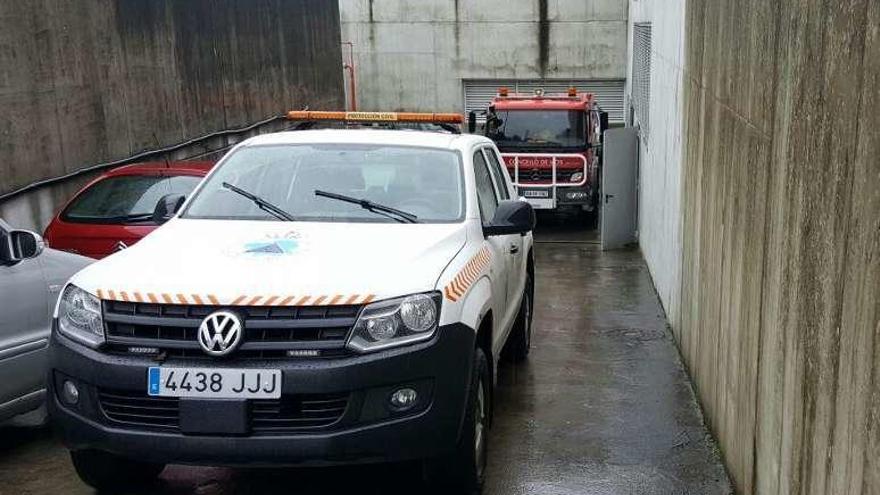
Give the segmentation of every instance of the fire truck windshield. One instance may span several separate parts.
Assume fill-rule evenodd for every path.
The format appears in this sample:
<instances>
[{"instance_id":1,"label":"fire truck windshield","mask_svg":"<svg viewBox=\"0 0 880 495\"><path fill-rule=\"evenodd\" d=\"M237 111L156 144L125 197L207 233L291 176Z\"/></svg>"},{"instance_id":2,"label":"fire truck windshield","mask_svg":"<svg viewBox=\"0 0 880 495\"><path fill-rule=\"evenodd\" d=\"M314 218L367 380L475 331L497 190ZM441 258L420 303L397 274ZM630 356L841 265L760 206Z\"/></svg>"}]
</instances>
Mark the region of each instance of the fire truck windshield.
<instances>
[{"instance_id":1,"label":"fire truck windshield","mask_svg":"<svg viewBox=\"0 0 880 495\"><path fill-rule=\"evenodd\" d=\"M487 122L487 136L495 141L500 148L568 148L582 150L587 146L586 137L586 113L582 111L570 110L515 110L490 113Z\"/></svg>"}]
</instances>

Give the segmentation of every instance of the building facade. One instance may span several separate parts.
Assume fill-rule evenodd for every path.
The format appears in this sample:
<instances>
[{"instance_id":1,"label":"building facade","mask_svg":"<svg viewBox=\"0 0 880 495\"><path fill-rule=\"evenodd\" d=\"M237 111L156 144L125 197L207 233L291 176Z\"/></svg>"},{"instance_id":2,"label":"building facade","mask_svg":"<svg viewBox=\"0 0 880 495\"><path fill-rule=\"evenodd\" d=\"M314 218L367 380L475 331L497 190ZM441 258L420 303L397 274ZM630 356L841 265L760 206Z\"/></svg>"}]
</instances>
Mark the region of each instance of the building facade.
<instances>
[{"instance_id":1,"label":"building facade","mask_svg":"<svg viewBox=\"0 0 880 495\"><path fill-rule=\"evenodd\" d=\"M623 83L626 78L627 0L344 0L340 0L342 41L353 42L359 110L461 111L482 110L499 86L509 86L512 90L531 91L540 86L549 91L563 90L572 84L599 94L601 104L612 113L612 119L623 120Z\"/></svg>"}]
</instances>

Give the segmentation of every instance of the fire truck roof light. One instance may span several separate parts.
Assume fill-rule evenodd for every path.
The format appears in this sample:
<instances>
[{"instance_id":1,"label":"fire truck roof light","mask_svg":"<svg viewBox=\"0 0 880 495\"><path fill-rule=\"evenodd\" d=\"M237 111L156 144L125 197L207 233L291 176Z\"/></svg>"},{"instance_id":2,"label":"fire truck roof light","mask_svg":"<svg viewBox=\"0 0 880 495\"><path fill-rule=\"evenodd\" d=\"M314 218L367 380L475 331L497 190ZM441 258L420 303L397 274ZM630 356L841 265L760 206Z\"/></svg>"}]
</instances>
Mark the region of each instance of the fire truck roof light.
<instances>
[{"instance_id":1,"label":"fire truck roof light","mask_svg":"<svg viewBox=\"0 0 880 495\"><path fill-rule=\"evenodd\" d=\"M500 87L498 91L498 96L503 97L507 97L509 93L509 91L507 87Z\"/></svg>"},{"instance_id":2,"label":"fire truck roof light","mask_svg":"<svg viewBox=\"0 0 880 495\"><path fill-rule=\"evenodd\" d=\"M288 120L307 121L335 121L358 122L400 122L423 123L439 123L460 124L464 122L463 115L455 113L427 113L405 112L356 112L334 111L291 111L287 113Z\"/></svg>"},{"instance_id":3,"label":"fire truck roof light","mask_svg":"<svg viewBox=\"0 0 880 495\"><path fill-rule=\"evenodd\" d=\"M571 97L576 97L577 95L577 88L572 86L568 90L568 96Z\"/></svg>"}]
</instances>

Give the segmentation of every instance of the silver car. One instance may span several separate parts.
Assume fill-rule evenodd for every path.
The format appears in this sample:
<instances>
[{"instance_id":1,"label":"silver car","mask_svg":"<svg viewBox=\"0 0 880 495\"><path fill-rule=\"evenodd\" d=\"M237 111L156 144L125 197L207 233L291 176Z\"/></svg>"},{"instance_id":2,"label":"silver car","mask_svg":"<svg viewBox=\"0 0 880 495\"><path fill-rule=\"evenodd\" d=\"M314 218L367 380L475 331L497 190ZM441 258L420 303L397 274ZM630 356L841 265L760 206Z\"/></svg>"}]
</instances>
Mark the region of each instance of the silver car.
<instances>
[{"instance_id":1,"label":"silver car","mask_svg":"<svg viewBox=\"0 0 880 495\"><path fill-rule=\"evenodd\" d=\"M46 350L50 332L51 315L61 288L71 276L95 260L47 248L39 235L28 231L13 229L0 218L0 422L40 408L45 397Z\"/></svg>"}]
</instances>

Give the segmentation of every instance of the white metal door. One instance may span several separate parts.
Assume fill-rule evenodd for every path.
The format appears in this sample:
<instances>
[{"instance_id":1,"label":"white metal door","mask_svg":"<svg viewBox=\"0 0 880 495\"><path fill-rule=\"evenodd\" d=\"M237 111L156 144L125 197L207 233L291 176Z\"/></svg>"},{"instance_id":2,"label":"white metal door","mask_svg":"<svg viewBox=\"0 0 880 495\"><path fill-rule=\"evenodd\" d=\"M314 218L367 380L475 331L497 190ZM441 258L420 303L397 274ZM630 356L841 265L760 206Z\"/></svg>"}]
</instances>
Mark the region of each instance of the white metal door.
<instances>
[{"instance_id":1,"label":"white metal door","mask_svg":"<svg viewBox=\"0 0 880 495\"><path fill-rule=\"evenodd\" d=\"M601 245L603 250L618 249L636 241L637 210L636 186L639 137L637 128L628 127L606 130L604 137L604 161L602 171Z\"/></svg>"}]
</instances>

